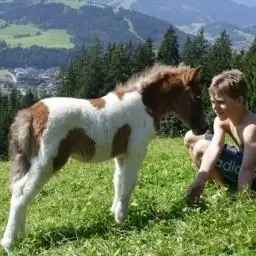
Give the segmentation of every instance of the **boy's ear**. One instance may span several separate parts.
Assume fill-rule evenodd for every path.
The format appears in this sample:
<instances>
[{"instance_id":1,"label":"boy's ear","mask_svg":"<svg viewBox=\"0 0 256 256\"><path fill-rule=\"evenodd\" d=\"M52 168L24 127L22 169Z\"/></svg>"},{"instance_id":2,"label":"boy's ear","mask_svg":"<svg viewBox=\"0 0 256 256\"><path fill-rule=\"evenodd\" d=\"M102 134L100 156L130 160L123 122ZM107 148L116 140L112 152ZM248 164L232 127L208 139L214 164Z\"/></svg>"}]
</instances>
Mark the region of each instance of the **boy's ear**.
<instances>
[{"instance_id":1,"label":"boy's ear","mask_svg":"<svg viewBox=\"0 0 256 256\"><path fill-rule=\"evenodd\" d=\"M244 97L243 96L239 96L237 99L238 102L242 104L244 104Z\"/></svg>"}]
</instances>

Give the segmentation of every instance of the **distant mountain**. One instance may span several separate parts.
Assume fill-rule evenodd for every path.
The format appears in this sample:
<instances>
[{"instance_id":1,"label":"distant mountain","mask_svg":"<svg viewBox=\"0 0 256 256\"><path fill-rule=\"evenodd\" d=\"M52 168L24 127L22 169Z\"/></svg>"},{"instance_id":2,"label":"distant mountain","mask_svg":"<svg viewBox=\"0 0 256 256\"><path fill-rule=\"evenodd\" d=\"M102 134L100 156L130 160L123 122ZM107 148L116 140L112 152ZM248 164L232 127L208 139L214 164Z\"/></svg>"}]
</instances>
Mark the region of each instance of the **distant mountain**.
<instances>
[{"instance_id":1,"label":"distant mountain","mask_svg":"<svg viewBox=\"0 0 256 256\"><path fill-rule=\"evenodd\" d=\"M181 47L189 33L194 36L200 28L204 26L206 38L211 42L225 29L230 36L233 46L240 49L249 47L256 34L256 8L236 3L241 0L116 0L0 0L0 65L4 64L9 67L13 67L15 58L20 66L36 65L38 68L55 66L67 61L73 53L70 49L91 45L97 37L106 45L110 42L125 43L131 41L136 44L143 41L150 36L157 46L170 25L174 25ZM246 0L248 5L250 0Z\"/></svg>"},{"instance_id":2,"label":"distant mountain","mask_svg":"<svg viewBox=\"0 0 256 256\"><path fill-rule=\"evenodd\" d=\"M28 4L38 6L40 3L48 6L49 3L61 3L65 4L69 11L62 11L67 13L73 12L80 13L79 16L86 15L79 22L85 30L81 32L88 31L86 36L75 36L68 25L68 34L75 40L75 43L90 42L94 40L96 33L105 39L103 41L113 41L113 39L122 42L128 38L135 42L139 42L149 35L152 35L153 40L158 42L167 26L171 24L178 28L177 33L182 45L186 36L180 31L193 35L195 35L200 28L204 27L207 33L207 38L212 42L221 31L226 30L230 36L233 46L237 48L246 48L251 45L252 39L256 36L255 31L250 28L256 24L256 0L149 0L74 0L70 1L66 0L7 0L23 5ZM89 19L93 20L93 27L88 24ZM57 17L62 16L64 14L57 14ZM153 19L149 16L155 17L159 20ZM164 20L168 23L161 22L160 20ZM81 33L77 30L74 34ZM135 14L134 10L140 12ZM73 18L71 21L71 28L73 22ZM83 26L87 21L88 25ZM98 28L94 30L95 25ZM91 10L99 10L97 12ZM79 18L75 18L75 22ZM104 29L102 23L105 24ZM98 29L100 23L101 28ZM65 25L63 29L67 28Z\"/></svg>"},{"instance_id":3,"label":"distant mountain","mask_svg":"<svg viewBox=\"0 0 256 256\"><path fill-rule=\"evenodd\" d=\"M213 22L220 22L232 24L237 25L245 25L256 24L256 7L250 7L243 5L238 4L230 0L151 0L150 2L147 0L96 0L92 2L101 4L105 4L116 7L126 8L133 9L142 13L162 19L166 20L171 23L181 25L185 25L196 22L210 23Z\"/></svg>"},{"instance_id":4,"label":"distant mountain","mask_svg":"<svg viewBox=\"0 0 256 256\"><path fill-rule=\"evenodd\" d=\"M212 39L216 38L216 34L226 29L229 34L234 47L241 48L246 48L250 45L252 38L256 35L254 31L250 31L250 27L256 24L256 0L177 0L150 0L150 4L148 0L96 0L93 2L100 4L106 4L115 7L117 11L121 8L132 9L148 15L156 17L156 18L165 20L189 34L195 34L199 28L204 27L207 32L207 36L212 42Z\"/></svg>"},{"instance_id":5,"label":"distant mountain","mask_svg":"<svg viewBox=\"0 0 256 256\"><path fill-rule=\"evenodd\" d=\"M0 66L8 68L23 67L27 67L48 68L67 64L71 58L77 55L79 49L83 46L87 47L95 43L98 38L105 47L109 42L114 43L130 43L137 44L144 41L150 36L155 46L158 46L170 25L167 21L160 20L156 18L142 14L133 10L122 9L118 10L110 6L94 3L88 1L72 0L73 1L65 0L0 0ZM188 35L175 27L178 38L179 45L182 46Z\"/></svg>"},{"instance_id":6,"label":"distant mountain","mask_svg":"<svg viewBox=\"0 0 256 256\"><path fill-rule=\"evenodd\" d=\"M250 7L256 6L256 1L254 0L231 0L234 2L240 4L246 5Z\"/></svg>"},{"instance_id":7,"label":"distant mountain","mask_svg":"<svg viewBox=\"0 0 256 256\"><path fill-rule=\"evenodd\" d=\"M61 3L77 9L84 6L93 6L102 7L109 6L113 7L117 10L121 8L123 9L134 10L144 14L166 20L171 23L182 25L186 25L195 22L202 22L206 23L215 22L221 22L236 25L247 25L256 24L256 0L149 0L75 0L70 1L68 0L0 0L0 2L14 2L24 4L32 3L36 4L41 3L47 4L48 3Z\"/></svg>"},{"instance_id":8,"label":"distant mountain","mask_svg":"<svg viewBox=\"0 0 256 256\"><path fill-rule=\"evenodd\" d=\"M71 1L62 1L65 2L71 2L72 6L56 3L48 3L48 1L24 0L6 1L6 3L2 0L0 3L0 39L5 41L12 46L18 45L23 46L29 46L34 43L36 44L41 42L40 40L51 40L55 34L60 33L53 42L47 41L49 47L55 47L59 45L55 40L60 40L59 44L61 47L70 48L74 46L88 45L93 43L97 37L105 44L109 42L116 42L123 43L131 41L136 44L145 40L149 37L158 44L170 25L168 22L133 11L121 9L117 12L111 7L107 6L86 4L85 6L81 6L81 2ZM176 28L176 30L181 45L188 35ZM80 2L80 8L71 8L71 6L77 7ZM62 40L66 40L64 45Z\"/></svg>"},{"instance_id":9,"label":"distant mountain","mask_svg":"<svg viewBox=\"0 0 256 256\"><path fill-rule=\"evenodd\" d=\"M226 30L226 31L230 37L232 44L233 47L239 49L245 49L249 47L252 43L254 39L256 34L256 30L254 26L250 26L241 28L241 27L235 25L224 23L219 22L215 22L204 25L206 24L200 23L193 23L188 25L178 26L181 30L189 34L195 35L199 29L203 27L206 40L210 42L210 43L214 43L215 39L219 37L220 33Z\"/></svg>"},{"instance_id":10,"label":"distant mountain","mask_svg":"<svg viewBox=\"0 0 256 256\"><path fill-rule=\"evenodd\" d=\"M255 28L251 27L241 29L241 27L229 24L223 23L212 23L204 26L205 35L207 40L211 42L213 42L225 28L232 41L233 47L240 49L250 47L254 39L256 34L255 32L256 32Z\"/></svg>"}]
</instances>

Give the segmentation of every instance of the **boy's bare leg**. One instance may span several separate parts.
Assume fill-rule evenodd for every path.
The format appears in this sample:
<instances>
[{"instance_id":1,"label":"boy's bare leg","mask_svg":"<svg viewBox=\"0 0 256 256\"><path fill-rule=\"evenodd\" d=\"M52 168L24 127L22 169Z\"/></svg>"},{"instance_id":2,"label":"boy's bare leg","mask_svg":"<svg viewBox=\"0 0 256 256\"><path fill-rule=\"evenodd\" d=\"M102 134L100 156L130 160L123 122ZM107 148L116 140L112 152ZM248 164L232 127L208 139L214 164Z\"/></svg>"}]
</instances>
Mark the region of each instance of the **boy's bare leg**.
<instances>
[{"instance_id":1,"label":"boy's bare leg","mask_svg":"<svg viewBox=\"0 0 256 256\"><path fill-rule=\"evenodd\" d=\"M196 143L200 140L204 139L206 137L203 135L195 135L191 130L189 131L185 134L184 140L184 144L186 148L187 148L192 159L193 161L193 150Z\"/></svg>"},{"instance_id":2,"label":"boy's bare leg","mask_svg":"<svg viewBox=\"0 0 256 256\"><path fill-rule=\"evenodd\" d=\"M212 172L212 173L208 182L211 182L212 181L219 185L228 186L228 184L226 182L224 175L221 173L216 169Z\"/></svg>"},{"instance_id":3,"label":"boy's bare leg","mask_svg":"<svg viewBox=\"0 0 256 256\"><path fill-rule=\"evenodd\" d=\"M198 168L201 164L202 157L210 142L211 141L204 139L206 137L204 135L198 136L194 135L191 130L187 132L184 139L184 143L188 150L190 154L192 161ZM224 175L220 173L216 168L211 174L209 181L209 182L213 181L217 183L219 185L227 185L225 179Z\"/></svg>"}]
</instances>

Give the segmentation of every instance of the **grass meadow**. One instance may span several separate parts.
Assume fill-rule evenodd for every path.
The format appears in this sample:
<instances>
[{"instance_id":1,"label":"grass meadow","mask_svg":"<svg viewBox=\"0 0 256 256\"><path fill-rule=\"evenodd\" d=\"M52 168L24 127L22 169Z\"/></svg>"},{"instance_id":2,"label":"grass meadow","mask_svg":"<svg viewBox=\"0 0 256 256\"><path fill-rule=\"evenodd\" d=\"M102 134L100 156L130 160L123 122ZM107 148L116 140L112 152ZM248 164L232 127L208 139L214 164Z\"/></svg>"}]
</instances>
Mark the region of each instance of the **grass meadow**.
<instances>
[{"instance_id":1,"label":"grass meadow","mask_svg":"<svg viewBox=\"0 0 256 256\"><path fill-rule=\"evenodd\" d=\"M71 41L71 37L65 30L59 29L54 29L42 30L32 24L23 25L9 24L9 25L0 29L0 40L4 40L10 47L14 47L18 46L25 47L30 47L34 45L49 48L66 48L68 49L74 47L74 45ZM1 19L0 22L1 25Z\"/></svg>"},{"instance_id":2,"label":"grass meadow","mask_svg":"<svg viewBox=\"0 0 256 256\"><path fill-rule=\"evenodd\" d=\"M83 0L71 0L73 1L67 0L48 0L44 2L49 3L57 3L64 4L70 7L75 9L79 9L80 7L85 6L87 1Z\"/></svg>"},{"instance_id":3,"label":"grass meadow","mask_svg":"<svg viewBox=\"0 0 256 256\"><path fill-rule=\"evenodd\" d=\"M113 195L112 177L113 169L113 161L92 165L85 164L71 160L44 188L29 207L28 212L26 235L24 239L16 242L13 249L13 255L48 255L75 256L86 255L113 256L122 255L126 256L181 255L256 255L256 199L255 194L246 192L239 195L213 184L208 184L201 202L193 207L186 204L184 196L187 187L194 177L195 173L181 139L164 139L156 138L149 144L149 151L140 170L140 177L131 199L129 217L122 226L115 224L114 219L109 213ZM1 170L0 183L0 231L2 235L7 218L10 196L8 190L8 163L2 162L0 166ZM0 248L0 256L4 255Z\"/></svg>"},{"instance_id":4,"label":"grass meadow","mask_svg":"<svg viewBox=\"0 0 256 256\"><path fill-rule=\"evenodd\" d=\"M87 0L45 0L44 3L57 3L64 4L70 7L75 9L79 9L81 7L86 5ZM14 0L0 0L0 3L9 3L14 2ZM30 2L35 3L35 4L40 3L40 0L30 0Z\"/></svg>"}]
</instances>

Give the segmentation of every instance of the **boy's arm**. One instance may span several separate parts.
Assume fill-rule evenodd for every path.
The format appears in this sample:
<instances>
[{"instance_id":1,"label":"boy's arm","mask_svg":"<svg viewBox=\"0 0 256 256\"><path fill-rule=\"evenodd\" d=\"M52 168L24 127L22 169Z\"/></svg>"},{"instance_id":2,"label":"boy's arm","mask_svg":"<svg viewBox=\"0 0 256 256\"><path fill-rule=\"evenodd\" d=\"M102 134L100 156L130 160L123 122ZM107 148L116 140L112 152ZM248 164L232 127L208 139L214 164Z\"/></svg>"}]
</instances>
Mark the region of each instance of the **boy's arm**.
<instances>
[{"instance_id":1,"label":"boy's arm","mask_svg":"<svg viewBox=\"0 0 256 256\"><path fill-rule=\"evenodd\" d=\"M244 131L243 138L244 136L244 148L242 164L239 172L238 181L238 191L242 190L246 187L251 187L253 179L253 173L254 169L256 166L256 126L254 125L249 125Z\"/></svg>"},{"instance_id":2,"label":"boy's arm","mask_svg":"<svg viewBox=\"0 0 256 256\"><path fill-rule=\"evenodd\" d=\"M222 150L224 145L225 133L225 131L221 122L216 116L214 123L214 134L212 140L203 155L201 165L197 175L195 179L191 185L189 187L187 191L187 197L188 201L193 202L198 200L203 190L204 186L206 182L209 178L211 173L215 168L217 161Z\"/></svg>"}]
</instances>

